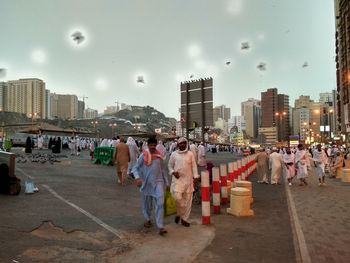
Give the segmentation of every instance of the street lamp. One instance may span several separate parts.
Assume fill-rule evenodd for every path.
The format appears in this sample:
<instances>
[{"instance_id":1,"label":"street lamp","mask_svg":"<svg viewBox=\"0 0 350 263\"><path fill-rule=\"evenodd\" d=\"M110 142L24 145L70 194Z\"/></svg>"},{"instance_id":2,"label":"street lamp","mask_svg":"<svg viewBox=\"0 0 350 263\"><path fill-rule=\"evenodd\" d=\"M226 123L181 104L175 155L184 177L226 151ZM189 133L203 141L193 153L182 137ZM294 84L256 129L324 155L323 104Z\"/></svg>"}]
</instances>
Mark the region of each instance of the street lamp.
<instances>
[{"instance_id":1,"label":"street lamp","mask_svg":"<svg viewBox=\"0 0 350 263\"><path fill-rule=\"evenodd\" d=\"M115 123L112 124L111 122L109 125L110 128L111 126L112 132L112 139L114 136L114 130L117 126L117 124Z\"/></svg>"},{"instance_id":2,"label":"street lamp","mask_svg":"<svg viewBox=\"0 0 350 263\"><path fill-rule=\"evenodd\" d=\"M332 126L333 120L333 109L331 109L328 111L328 115L329 129L329 138L331 141L332 137L332 128L333 124Z\"/></svg>"},{"instance_id":3,"label":"street lamp","mask_svg":"<svg viewBox=\"0 0 350 263\"><path fill-rule=\"evenodd\" d=\"M96 119L95 121L91 121L91 125L92 124L94 128L95 134L97 133L97 137L100 137L98 136L97 127L98 122Z\"/></svg>"},{"instance_id":4,"label":"street lamp","mask_svg":"<svg viewBox=\"0 0 350 263\"><path fill-rule=\"evenodd\" d=\"M31 118L31 128L33 131L33 127L34 117L36 117L38 113L34 112L35 113L30 113L29 115Z\"/></svg>"}]
</instances>

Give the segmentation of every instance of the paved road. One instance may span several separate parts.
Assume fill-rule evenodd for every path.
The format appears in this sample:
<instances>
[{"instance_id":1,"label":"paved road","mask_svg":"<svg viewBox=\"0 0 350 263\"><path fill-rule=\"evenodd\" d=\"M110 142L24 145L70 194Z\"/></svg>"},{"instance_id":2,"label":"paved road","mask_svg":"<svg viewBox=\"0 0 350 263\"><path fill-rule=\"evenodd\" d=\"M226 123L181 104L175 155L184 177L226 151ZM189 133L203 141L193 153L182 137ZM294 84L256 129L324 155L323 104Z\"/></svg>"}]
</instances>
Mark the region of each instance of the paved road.
<instances>
[{"instance_id":1,"label":"paved road","mask_svg":"<svg viewBox=\"0 0 350 263\"><path fill-rule=\"evenodd\" d=\"M34 195L0 196L0 262L81 262L198 262L302 262L348 262L349 232L350 227L349 212L350 189L349 184L341 183L337 180L329 180L327 187L318 187L313 175L308 179L310 183L308 187L300 187L296 184L289 188L285 184L277 186L256 184L254 174L251 178L253 183L254 203L252 207L255 213L254 217L240 218L225 214L226 206L220 215L212 215L212 226L201 226L201 205L194 205L191 217L192 226L188 228L173 224L173 216L164 219L169 232L166 237L160 237L155 229L146 230L142 227L143 219L140 206L140 194L131 181L126 187L120 187L116 182L115 171L113 167L94 165L89 161L87 152L83 152L83 156L63 158L61 162L53 165L27 162L17 164L17 175L24 181L31 178L41 190ZM230 153L208 154L208 158L216 164L235 159Z\"/></svg>"}]
</instances>

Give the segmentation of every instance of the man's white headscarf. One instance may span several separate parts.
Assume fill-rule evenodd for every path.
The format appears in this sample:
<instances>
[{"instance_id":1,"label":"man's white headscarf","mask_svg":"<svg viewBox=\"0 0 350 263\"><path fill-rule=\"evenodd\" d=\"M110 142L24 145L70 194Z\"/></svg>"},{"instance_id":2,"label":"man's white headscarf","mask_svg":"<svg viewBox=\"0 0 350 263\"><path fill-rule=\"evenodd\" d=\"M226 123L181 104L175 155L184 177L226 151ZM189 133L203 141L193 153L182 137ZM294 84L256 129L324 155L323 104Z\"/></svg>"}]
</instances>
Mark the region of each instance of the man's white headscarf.
<instances>
[{"instance_id":1,"label":"man's white headscarf","mask_svg":"<svg viewBox=\"0 0 350 263\"><path fill-rule=\"evenodd\" d=\"M186 138L185 137L181 137L179 138L177 143L179 144L183 142L186 142L186 146L185 150L181 151L182 150L178 149L178 152L183 153L187 152L188 150L188 142Z\"/></svg>"},{"instance_id":2,"label":"man's white headscarf","mask_svg":"<svg viewBox=\"0 0 350 263\"><path fill-rule=\"evenodd\" d=\"M131 145L136 145L136 144L135 140L131 137L128 137L127 142L126 144Z\"/></svg>"}]
</instances>

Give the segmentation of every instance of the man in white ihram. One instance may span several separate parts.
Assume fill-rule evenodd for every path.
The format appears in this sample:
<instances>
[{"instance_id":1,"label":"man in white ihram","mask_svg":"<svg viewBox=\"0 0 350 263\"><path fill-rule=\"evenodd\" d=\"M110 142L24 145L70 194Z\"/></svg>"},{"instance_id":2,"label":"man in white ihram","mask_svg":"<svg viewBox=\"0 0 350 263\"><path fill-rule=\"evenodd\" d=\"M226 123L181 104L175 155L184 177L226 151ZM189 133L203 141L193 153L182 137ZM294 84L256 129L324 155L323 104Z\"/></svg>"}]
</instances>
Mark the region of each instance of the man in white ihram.
<instances>
[{"instance_id":1,"label":"man in white ihram","mask_svg":"<svg viewBox=\"0 0 350 263\"><path fill-rule=\"evenodd\" d=\"M280 184L280 179L282 171L282 158L280 154L276 152L279 150L275 147L271 150L274 151L270 154L269 159L269 167L271 170L271 184L273 185Z\"/></svg>"},{"instance_id":2,"label":"man in white ihram","mask_svg":"<svg viewBox=\"0 0 350 263\"><path fill-rule=\"evenodd\" d=\"M178 147L179 149L171 154L168 164L169 174L172 175L172 180L170 190L172 194L176 201L177 215L175 218L175 223L179 223L181 218L181 224L186 227L190 226L188 219L190 215L192 204L192 199L194 188L193 183L193 179L197 180L199 177L196 162L193 155L191 151L188 150L188 144L187 139L181 137L178 141Z\"/></svg>"},{"instance_id":3,"label":"man in white ihram","mask_svg":"<svg viewBox=\"0 0 350 263\"><path fill-rule=\"evenodd\" d=\"M325 165L328 164L328 159L326 155L326 154L322 148L321 144L318 144L316 149L313 152L313 160L315 161L316 165L316 173L318 177L319 181L319 186L327 185L325 183Z\"/></svg>"}]
</instances>

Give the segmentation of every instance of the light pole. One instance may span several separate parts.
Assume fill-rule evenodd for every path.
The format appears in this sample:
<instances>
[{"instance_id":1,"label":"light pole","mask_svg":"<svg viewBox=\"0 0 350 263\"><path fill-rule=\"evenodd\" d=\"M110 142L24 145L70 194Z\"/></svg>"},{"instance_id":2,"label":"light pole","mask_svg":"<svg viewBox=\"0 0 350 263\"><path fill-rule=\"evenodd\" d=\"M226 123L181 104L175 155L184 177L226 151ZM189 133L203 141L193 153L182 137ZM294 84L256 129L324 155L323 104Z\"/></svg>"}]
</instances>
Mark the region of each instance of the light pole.
<instances>
[{"instance_id":1,"label":"light pole","mask_svg":"<svg viewBox=\"0 0 350 263\"><path fill-rule=\"evenodd\" d=\"M328 115L329 129L329 139L331 142L332 138L332 130L333 124L332 126L333 120L333 109L331 109L328 111Z\"/></svg>"},{"instance_id":2,"label":"light pole","mask_svg":"<svg viewBox=\"0 0 350 263\"><path fill-rule=\"evenodd\" d=\"M34 112L35 113L30 113L31 121L31 128L33 132L33 127L34 117L36 117L38 113Z\"/></svg>"},{"instance_id":3,"label":"light pole","mask_svg":"<svg viewBox=\"0 0 350 263\"><path fill-rule=\"evenodd\" d=\"M114 130L117 126L117 124L115 123L111 123L110 122L109 127L111 127L112 131L112 139L114 136Z\"/></svg>"},{"instance_id":4,"label":"light pole","mask_svg":"<svg viewBox=\"0 0 350 263\"><path fill-rule=\"evenodd\" d=\"M95 134L97 133L97 139L100 139L98 138L99 136L98 137L97 126L98 122L96 119L95 121L91 121L91 125L92 124L94 128Z\"/></svg>"}]
</instances>

